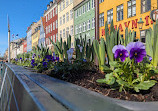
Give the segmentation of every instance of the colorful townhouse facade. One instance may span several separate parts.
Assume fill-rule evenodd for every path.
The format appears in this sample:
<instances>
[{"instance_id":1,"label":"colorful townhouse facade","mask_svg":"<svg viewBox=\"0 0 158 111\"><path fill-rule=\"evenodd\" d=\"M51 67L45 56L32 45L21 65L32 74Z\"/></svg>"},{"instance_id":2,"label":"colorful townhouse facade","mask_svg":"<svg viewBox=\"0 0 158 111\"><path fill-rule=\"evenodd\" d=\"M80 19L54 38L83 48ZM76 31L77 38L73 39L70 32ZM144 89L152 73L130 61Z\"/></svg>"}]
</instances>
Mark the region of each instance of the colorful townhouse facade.
<instances>
[{"instance_id":1,"label":"colorful townhouse facade","mask_svg":"<svg viewBox=\"0 0 158 111\"><path fill-rule=\"evenodd\" d=\"M91 40L95 39L95 0L80 0L78 3L74 3L74 9L73 7L74 11L74 32L75 38L79 38L81 35L84 39L85 35L88 41L88 39L93 39ZM75 2L75 0L73 1Z\"/></svg>"},{"instance_id":2,"label":"colorful townhouse facade","mask_svg":"<svg viewBox=\"0 0 158 111\"><path fill-rule=\"evenodd\" d=\"M55 0L53 0L53 3L51 0L50 4L47 5L47 10L45 10L44 15L44 21L45 27L44 25L45 35L45 42L48 47L52 50L53 50L52 43L50 42L50 38L53 42L57 42L56 41L58 38L58 12L57 1Z\"/></svg>"},{"instance_id":3,"label":"colorful townhouse facade","mask_svg":"<svg viewBox=\"0 0 158 111\"><path fill-rule=\"evenodd\" d=\"M39 42L38 40L39 43L38 44L41 48L41 45L45 46L45 35L44 26L45 26L44 22L44 18L42 17L41 16L41 22L40 33Z\"/></svg>"},{"instance_id":4,"label":"colorful townhouse facade","mask_svg":"<svg viewBox=\"0 0 158 111\"><path fill-rule=\"evenodd\" d=\"M32 49L32 27L34 23L34 21L27 29L26 34L27 32L27 52L31 51Z\"/></svg>"},{"instance_id":5,"label":"colorful townhouse facade","mask_svg":"<svg viewBox=\"0 0 158 111\"><path fill-rule=\"evenodd\" d=\"M41 20L37 21L39 22L33 24L32 29L32 47L37 47L39 38L40 36L40 30L41 24Z\"/></svg>"},{"instance_id":6,"label":"colorful townhouse facade","mask_svg":"<svg viewBox=\"0 0 158 111\"><path fill-rule=\"evenodd\" d=\"M99 32L99 37L105 37L105 23L106 21L109 25L113 19L114 27L117 28L115 27L119 28L121 36L124 37L126 27L127 28L135 31L135 37L140 39L142 42L146 42L145 41L146 30L150 28L154 22L153 21L153 13L151 12L155 12L152 10L158 9L158 0L123 0L119 1L115 0L96 0L96 1L98 5L96 8L96 9L99 13L99 19L96 20L97 24L99 21L99 28L95 30L97 31L95 32ZM138 23L138 22L141 21L143 25L141 28ZM156 12L158 12L157 10Z\"/></svg>"},{"instance_id":7,"label":"colorful townhouse facade","mask_svg":"<svg viewBox=\"0 0 158 111\"><path fill-rule=\"evenodd\" d=\"M71 36L71 47L74 47L74 23L73 8L73 0L58 0L58 33L59 41L61 37L63 41L67 41L67 38L70 34Z\"/></svg>"},{"instance_id":8,"label":"colorful townhouse facade","mask_svg":"<svg viewBox=\"0 0 158 111\"><path fill-rule=\"evenodd\" d=\"M23 43L23 52L26 53L27 51L27 38L25 36Z\"/></svg>"}]
</instances>

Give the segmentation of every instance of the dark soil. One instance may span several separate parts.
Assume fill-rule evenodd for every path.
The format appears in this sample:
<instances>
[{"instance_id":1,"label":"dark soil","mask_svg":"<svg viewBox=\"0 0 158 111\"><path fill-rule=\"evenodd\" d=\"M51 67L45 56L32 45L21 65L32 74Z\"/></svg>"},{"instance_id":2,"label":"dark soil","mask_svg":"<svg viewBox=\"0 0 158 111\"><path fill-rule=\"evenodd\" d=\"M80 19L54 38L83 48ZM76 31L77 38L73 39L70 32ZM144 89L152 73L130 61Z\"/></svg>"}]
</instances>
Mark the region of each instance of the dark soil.
<instances>
[{"instance_id":1,"label":"dark soil","mask_svg":"<svg viewBox=\"0 0 158 111\"><path fill-rule=\"evenodd\" d=\"M70 82L79 86L81 86L90 90L103 94L103 95L118 99L126 100L131 101L145 102L152 101L158 101L158 84L157 84L153 87L146 91L140 91L139 93L128 91L124 92L126 91L119 92L117 89L115 90L111 88L107 85L106 84L102 84L102 85L97 83L96 81L97 79L101 79L105 77L105 76L106 75L101 73L97 70L81 71L77 73L65 76L67 77L62 79L61 74L53 74L53 70L48 70L44 72L43 73L53 77L56 78L61 79L65 81Z\"/></svg>"},{"instance_id":2,"label":"dark soil","mask_svg":"<svg viewBox=\"0 0 158 111\"><path fill-rule=\"evenodd\" d=\"M58 75L54 75L53 76L52 71L48 71L44 72L44 73L56 78L64 80L68 82L70 82L77 85L81 86L93 91L103 94L103 95L118 99L133 101L145 102L150 101L158 101L158 84L157 84L152 88L147 91L141 91L140 93L124 91L122 92L117 91L119 90L112 90L108 85L104 84L101 85L96 82L97 79L100 79L105 77L105 74L99 73L99 71L94 71L88 70L90 71L84 71L79 72L76 74L71 74L71 75L70 77L64 78L66 79L61 78L60 74ZM74 76L72 76L72 75L76 75Z\"/></svg>"}]
</instances>

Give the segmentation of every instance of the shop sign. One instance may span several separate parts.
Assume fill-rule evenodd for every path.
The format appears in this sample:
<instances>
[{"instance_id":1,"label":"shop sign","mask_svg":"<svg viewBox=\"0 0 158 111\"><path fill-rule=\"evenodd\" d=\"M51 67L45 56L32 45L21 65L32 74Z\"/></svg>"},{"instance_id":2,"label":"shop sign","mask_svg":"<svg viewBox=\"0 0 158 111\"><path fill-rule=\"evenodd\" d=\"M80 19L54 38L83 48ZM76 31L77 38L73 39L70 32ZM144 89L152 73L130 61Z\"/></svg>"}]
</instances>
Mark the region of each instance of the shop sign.
<instances>
[{"instance_id":1,"label":"shop sign","mask_svg":"<svg viewBox=\"0 0 158 111\"><path fill-rule=\"evenodd\" d=\"M114 25L115 30L118 26L120 28L118 29L122 32L126 29L123 29L123 25L127 28L129 28L130 23L131 25L132 30L133 29L137 29L138 22L137 24L138 20L139 19L136 19L129 21L122 23L121 23L117 26L118 25ZM153 24L153 23L152 19L151 21L149 15L148 15L144 18L145 26L148 26L149 24ZM103 37L105 34L105 29L104 30L103 28L101 32ZM157 13L158 12L158 8L156 12L155 10L153 13ZM156 15L157 18L158 20L158 15ZM155 15L153 16L154 18L155 16ZM110 27L109 28L110 30Z\"/></svg>"},{"instance_id":2,"label":"shop sign","mask_svg":"<svg viewBox=\"0 0 158 111\"><path fill-rule=\"evenodd\" d=\"M154 21L158 20L158 9L154 10L152 10L150 14L150 18L152 19L152 21L156 22Z\"/></svg>"}]
</instances>

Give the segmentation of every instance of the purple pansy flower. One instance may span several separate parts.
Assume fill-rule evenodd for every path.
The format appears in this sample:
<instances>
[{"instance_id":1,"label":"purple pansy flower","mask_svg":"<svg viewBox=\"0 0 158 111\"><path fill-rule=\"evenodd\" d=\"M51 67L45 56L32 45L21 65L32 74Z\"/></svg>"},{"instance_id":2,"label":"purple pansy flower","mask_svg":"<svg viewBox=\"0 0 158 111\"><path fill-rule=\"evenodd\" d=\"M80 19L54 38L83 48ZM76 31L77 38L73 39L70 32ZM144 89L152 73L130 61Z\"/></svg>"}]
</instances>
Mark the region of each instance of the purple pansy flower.
<instances>
[{"instance_id":1,"label":"purple pansy flower","mask_svg":"<svg viewBox=\"0 0 158 111\"><path fill-rule=\"evenodd\" d=\"M150 62L152 59L152 57L148 55L147 56Z\"/></svg>"},{"instance_id":2,"label":"purple pansy flower","mask_svg":"<svg viewBox=\"0 0 158 111\"><path fill-rule=\"evenodd\" d=\"M47 64L49 64L47 62L43 62L43 67L46 68L47 68Z\"/></svg>"},{"instance_id":3,"label":"purple pansy flower","mask_svg":"<svg viewBox=\"0 0 158 111\"><path fill-rule=\"evenodd\" d=\"M59 61L59 57L56 57L56 60Z\"/></svg>"},{"instance_id":4,"label":"purple pansy flower","mask_svg":"<svg viewBox=\"0 0 158 111\"><path fill-rule=\"evenodd\" d=\"M32 58L33 60L36 55L35 52L32 56Z\"/></svg>"},{"instance_id":5,"label":"purple pansy flower","mask_svg":"<svg viewBox=\"0 0 158 111\"><path fill-rule=\"evenodd\" d=\"M46 57L44 58L46 58L48 62L52 60L52 55L46 55Z\"/></svg>"},{"instance_id":6,"label":"purple pansy flower","mask_svg":"<svg viewBox=\"0 0 158 111\"><path fill-rule=\"evenodd\" d=\"M55 60L53 55L52 58L53 63Z\"/></svg>"},{"instance_id":7,"label":"purple pansy flower","mask_svg":"<svg viewBox=\"0 0 158 111\"><path fill-rule=\"evenodd\" d=\"M137 41L139 42L132 42L128 44L126 48L127 48L127 49L130 53L130 59L133 59L134 58L136 62L141 62L146 55L145 45L141 42Z\"/></svg>"},{"instance_id":8,"label":"purple pansy flower","mask_svg":"<svg viewBox=\"0 0 158 111\"><path fill-rule=\"evenodd\" d=\"M31 62L31 64L33 67L37 65L38 64L36 64L34 59L32 59Z\"/></svg>"},{"instance_id":9,"label":"purple pansy flower","mask_svg":"<svg viewBox=\"0 0 158 111\"><path fill-rule=\"evenodd\" d=\"M126 59L125 58L129 56L128 51L127 51L125 46L121 45L115 45L112 50L113 54L114 52L114 57L116 58L120 58L122 62Z\"/></svg>"}]
</instances>

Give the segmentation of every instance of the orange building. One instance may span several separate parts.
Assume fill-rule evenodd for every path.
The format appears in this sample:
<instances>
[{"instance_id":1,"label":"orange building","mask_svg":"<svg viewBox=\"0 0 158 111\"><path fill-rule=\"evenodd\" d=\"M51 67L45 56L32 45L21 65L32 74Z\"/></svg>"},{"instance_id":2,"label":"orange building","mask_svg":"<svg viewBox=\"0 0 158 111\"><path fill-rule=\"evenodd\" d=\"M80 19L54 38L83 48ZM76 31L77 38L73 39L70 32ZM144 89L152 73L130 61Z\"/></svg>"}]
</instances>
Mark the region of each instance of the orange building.
<instances>
[{"instance_id":1,"label":"orange building","mask_svg":"<svg viewBox=\"0 0 158 111\"><path fill-rule=\"evenodd\" d=\"M126 27L131 30L134 30L135 32L135 37L140 39L143 43L145 40L145 30L150 28L151 26L152 28L153 20L151 19L154 19L153 16L154 13L158 13L158 0L96 0L100 3L97 4L99 5L98 10L99 14L98 18L99 30L98 28L99 33L99 37L105 37L105 21L106 23L106 20L109 25L113 19L115 29L116 27L120 29L120 33L123 37L124 36ZM141 18L144 23L142 29L139 28L142 28L138 26L138 20L139 22ZM157 11L152 11L152 10L156 10ZM158 19L158 14L157 17ZM96 9L97 11L97 8Z\"/></svg>"}]
</instances>

